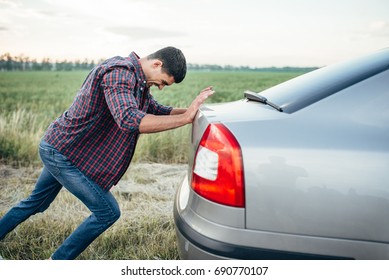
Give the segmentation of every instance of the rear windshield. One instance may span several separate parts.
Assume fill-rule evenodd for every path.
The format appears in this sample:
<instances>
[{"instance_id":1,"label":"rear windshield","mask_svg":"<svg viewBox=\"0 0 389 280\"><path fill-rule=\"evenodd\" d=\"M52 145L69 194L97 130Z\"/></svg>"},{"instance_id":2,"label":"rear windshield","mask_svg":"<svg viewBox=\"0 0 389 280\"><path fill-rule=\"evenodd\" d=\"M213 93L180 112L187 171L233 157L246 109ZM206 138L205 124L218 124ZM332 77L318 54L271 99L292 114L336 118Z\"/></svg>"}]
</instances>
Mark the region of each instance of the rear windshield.
<instances>
[{"instance_id":1,"label":"rear windshield","mask_svg":"<svg viewBox=\"0 0 389 280\"><path fill-rule=\"evenodd\" d=\"M369 55L345 62L324 67L313 71L290 80L268 89L259 93L273 103L279 106L287 113L292 113L301 109L339 91L381 72L389 69L389 48L387 48Z\"/></svg>"}]
</instances>

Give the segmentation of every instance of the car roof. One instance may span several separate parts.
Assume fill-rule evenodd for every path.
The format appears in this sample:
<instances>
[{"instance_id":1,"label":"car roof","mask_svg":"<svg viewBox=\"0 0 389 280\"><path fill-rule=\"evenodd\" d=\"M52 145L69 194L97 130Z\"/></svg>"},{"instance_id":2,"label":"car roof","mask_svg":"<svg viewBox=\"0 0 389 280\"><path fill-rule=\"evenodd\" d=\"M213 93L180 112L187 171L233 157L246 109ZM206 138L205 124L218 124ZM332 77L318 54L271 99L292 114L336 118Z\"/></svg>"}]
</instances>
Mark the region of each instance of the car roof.
<instances>
[{"instance_id":1,"label":"car roof","mask_svg":"<svg viewBox=\"0 0 389 280\"><path fill-rule=\"evenodd\" d=\"M297 111L337 92L370 77L389 69L389 47L370 54L350 60L321 68L297 77L261 92L260 94L273 103L281 107L284 112L288 113L292 113Z\"/></svg>"}]
</instances>

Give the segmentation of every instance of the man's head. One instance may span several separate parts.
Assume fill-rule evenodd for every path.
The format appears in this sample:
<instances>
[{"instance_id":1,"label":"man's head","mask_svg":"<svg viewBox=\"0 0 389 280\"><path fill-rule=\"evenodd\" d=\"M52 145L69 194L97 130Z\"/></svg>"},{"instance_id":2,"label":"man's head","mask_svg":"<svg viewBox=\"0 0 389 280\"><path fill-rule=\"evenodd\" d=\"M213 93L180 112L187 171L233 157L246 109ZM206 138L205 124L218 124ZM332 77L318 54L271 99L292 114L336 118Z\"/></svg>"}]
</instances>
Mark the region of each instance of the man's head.
<instances>
[{"instance_id":1,"label":"man's head","mask_svg":"<svg viewBox=\"0 0 389 280\"><path fill-rule=\"evenodd\" d=\"M147 56L148 60L155 59L159 60L163 63L162 66L162 71L170 76L173 76L175 83L180 83L185 77L187 68L186 67L186 60L182 51L174 47L166 47L159 50Z\"/></svg>"},{"instance_id":2,"label":"man's head","mask_svg":"<svg viewBox=\"0 0 389 280\"><path fill-rule=\"evenodd\" d=\"M161 89L165 86L170 85L174 83L179 83L185 78L186 72L186 60L183 54L179 49L172 47L166 47L155 52L140 60L141 65L146 77L148 87L153 85Z\"/></svg>"}]
</instances>

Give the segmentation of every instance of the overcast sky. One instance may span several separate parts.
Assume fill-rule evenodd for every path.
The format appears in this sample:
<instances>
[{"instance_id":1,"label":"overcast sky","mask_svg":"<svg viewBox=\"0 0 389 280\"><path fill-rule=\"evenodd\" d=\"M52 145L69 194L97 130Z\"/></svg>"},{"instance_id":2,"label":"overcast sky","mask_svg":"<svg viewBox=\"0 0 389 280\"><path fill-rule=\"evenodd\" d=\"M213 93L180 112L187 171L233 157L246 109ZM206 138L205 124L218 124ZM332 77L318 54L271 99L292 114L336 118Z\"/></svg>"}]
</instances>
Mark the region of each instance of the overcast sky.
<instances>
[{"instance_id":1,"label":"overcast sky","mask_svg":"<svg viewBox=\"0 0 389 280\"><path fill-rule=\"evenodd\" d=\"M54 60L72 59L99 59L117 55L126 56L132 51L144 56L162 47L172 45L182 49L189 63L228 65L257 67L278 66L322 66L383 48L389 47L389 0L200 0L110 0L106 1L92 0L0 0L0 54L10 52L13 56L22 54L38 60L46 56Z\"/></svg>"}]
</instances>

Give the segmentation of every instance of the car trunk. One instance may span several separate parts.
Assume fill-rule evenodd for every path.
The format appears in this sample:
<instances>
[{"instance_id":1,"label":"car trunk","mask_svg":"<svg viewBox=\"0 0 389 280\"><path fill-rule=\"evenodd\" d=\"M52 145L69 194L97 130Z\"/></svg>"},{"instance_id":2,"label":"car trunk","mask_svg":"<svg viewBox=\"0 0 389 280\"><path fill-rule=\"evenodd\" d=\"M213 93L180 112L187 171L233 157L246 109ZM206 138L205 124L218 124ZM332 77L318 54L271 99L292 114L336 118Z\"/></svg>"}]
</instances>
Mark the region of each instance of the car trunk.
<instances>
[{"instance_id":1,"label":"car trunk","mask_svg":"<svg viewBox=\"0 0 389 280\"><path fill-rule=\"evenodd\" d=\"M387 184L389 177L386 171L388 162L388 152L375 150L372 140L365 135L366 129L362 129L357 125L353 127L346 127L339 121L334 120L329 131L321 129L328 120L328 114L315 117L312 113L316 110L308 110L290 115L280 113L282 120L276 117L247 122L230 122L224 123L238 140L242 148L245 178L246 216L246 229L321 237L352 239L377 242L389 242L389 226L386 216L389 211ZM368 148L352 147L350 143L341 140L341 134L351 134L360 139L358 145L366 144ZM331 133L330 137L324 133Z\"/></svg>"}]
</instances>

